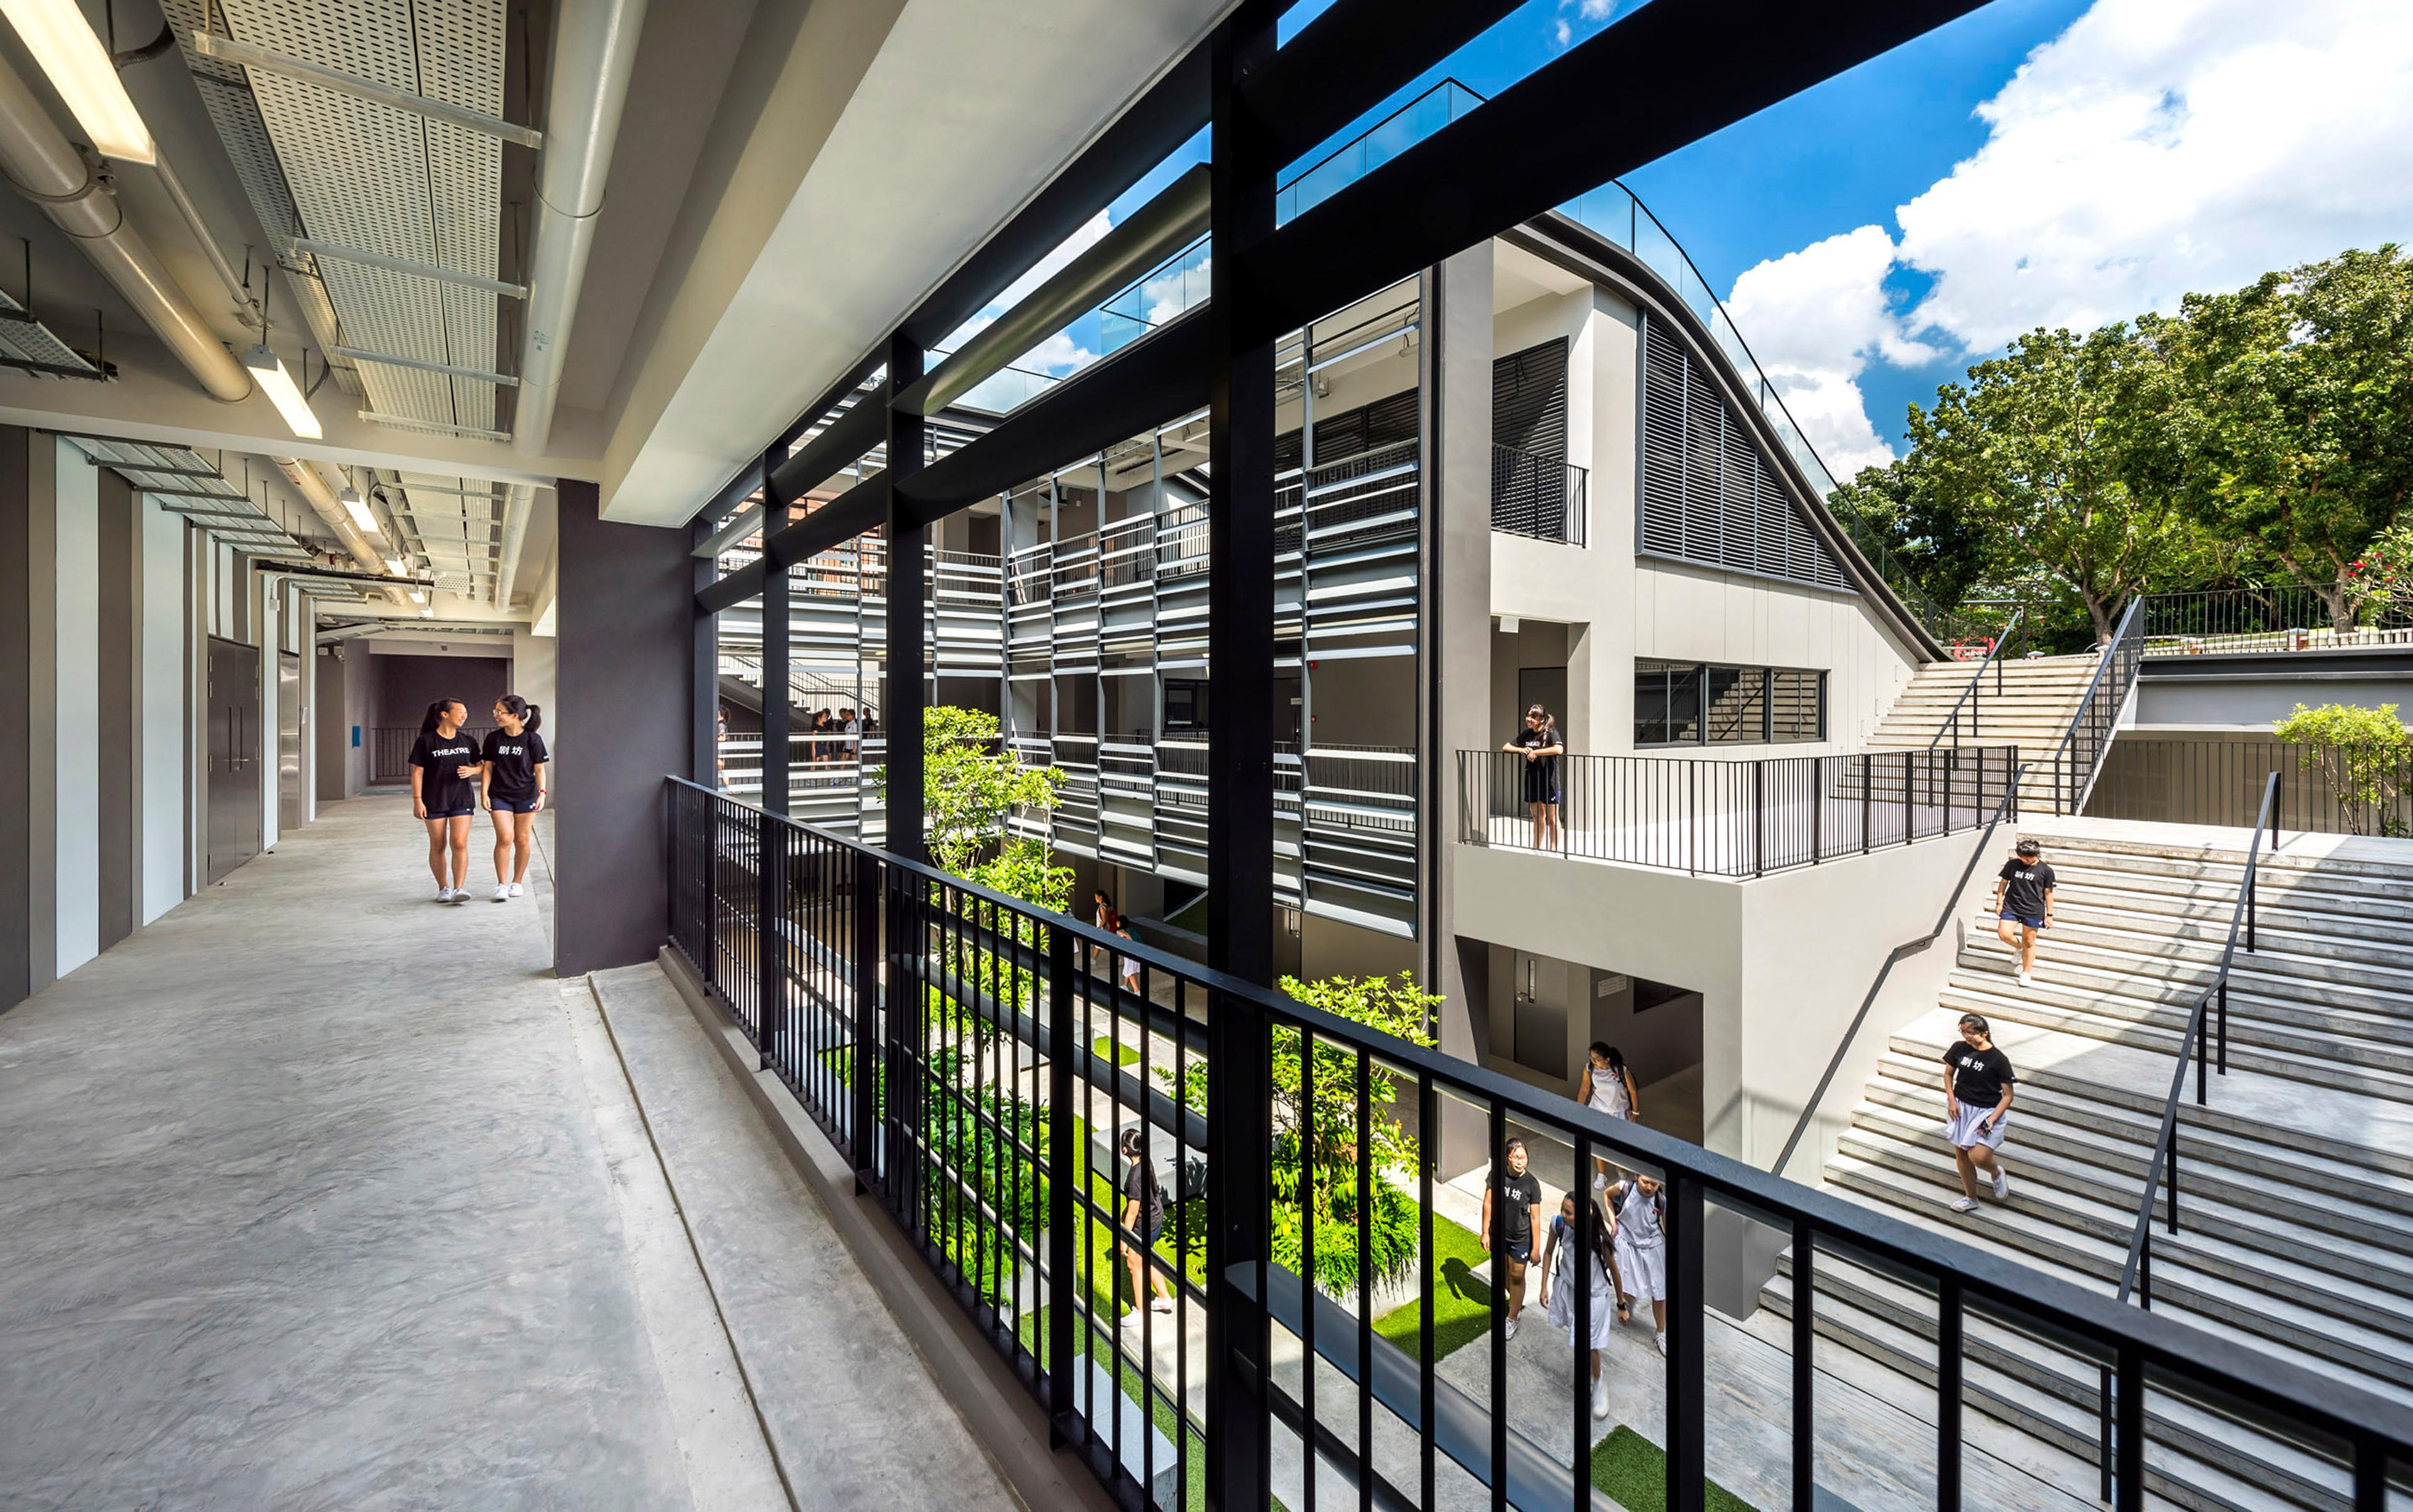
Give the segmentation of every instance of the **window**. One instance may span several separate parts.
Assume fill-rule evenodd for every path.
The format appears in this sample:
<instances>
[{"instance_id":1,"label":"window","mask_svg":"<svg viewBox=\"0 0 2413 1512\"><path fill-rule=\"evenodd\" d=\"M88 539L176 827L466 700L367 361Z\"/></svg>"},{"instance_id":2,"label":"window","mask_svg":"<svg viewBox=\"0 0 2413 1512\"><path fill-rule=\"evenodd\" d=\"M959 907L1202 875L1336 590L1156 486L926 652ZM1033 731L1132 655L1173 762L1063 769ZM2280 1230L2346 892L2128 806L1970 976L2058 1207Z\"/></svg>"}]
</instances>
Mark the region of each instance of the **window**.
<instances>
[{"instance_id":1,"label":"window","mask_svg":"<svg viewBox=\"0 0 2413 1512\"><path fill-rule=\"evenodd\" d=\"M1206 727L1207 712L1207 685L1204 679L1167 678L1164 683L1164 728L1167 734L1203 733Z\"/></svg>"},{"instance_id":2,"label":"window","mask_svg":"<svg viewBox=\"0 0 2413 1512\"><path fill-rule=\"evenodd\" d=\"M1824 740L1824 671L1636 660L1634 742L1638 747L1695 745L1745 745L1813 742Z\"/></svg>"}]
</instances>

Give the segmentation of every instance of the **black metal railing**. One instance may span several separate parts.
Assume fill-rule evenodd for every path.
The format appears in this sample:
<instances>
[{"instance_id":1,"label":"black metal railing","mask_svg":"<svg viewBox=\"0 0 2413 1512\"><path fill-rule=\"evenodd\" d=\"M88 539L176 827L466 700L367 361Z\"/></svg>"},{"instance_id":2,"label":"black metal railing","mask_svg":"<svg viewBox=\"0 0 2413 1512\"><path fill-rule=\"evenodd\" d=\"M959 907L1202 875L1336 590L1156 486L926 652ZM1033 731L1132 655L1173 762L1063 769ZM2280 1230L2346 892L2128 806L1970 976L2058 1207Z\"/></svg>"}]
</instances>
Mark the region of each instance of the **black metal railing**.
<instances>
[{"instance_id":1,"label":"black metal railing","mask_svg":"<svg viewBox=\"0 0 2413 1512\"><path fill-rule=\"evenodd\" d=\"M2413 646L2413 603L2381 599L2358 600L2346 583L2325 590L2299 584L2149 595L2143 626L2144 654L2152 657L2315 651L2388 645Z\"/></svg>"},{"instance_id":2,"label":"black metal railing","mask_svg":"<svg viewBox=\"0 0 2413 1512\"><path fill-rule=\"evenodd\" d=\"M2213 977L2195 1000L2178 1051L2115 1297L2124 1306L2133 1295L2146 1312L2152 1309L2152 1240L2154 1208L2159 1201L2169 1235L2181 1232L2180 1107L2191 1060L2195 1075L2195 1104L2200 1107L2208 1104L2208 1072L2228 1073L2228 983L2241 932L2248 954L2257 952L2257 875L2263 834L2269 830L2275 851L2278 834L2272 827L2282 778L2277 770L2268 772L2231 920ZM2112 1495L2115 1390L2108 1371L2102 1378L2099 1420L2102 1496L2108 1500Z\"/></svg>"},{"instance_id":3,"label":"black metal railing","mask_svg":"<svg viewBox=\"0 0 2413 1512\"><path fill-rule=\"evenodd\" d=\"M1052 1433L1128 1506L1198 1511L1327 1505L1337 1485L1356 1506L1602 1507L1601 1421L1587 1413L1584 1350L1551 1341L1537 1377L1529 1342L1510 1376L1504 1295L1439 1252L1442 1144L1471 1134L1475 1166L1513 1133L1529 1138L1543 1180L1584 1192L1596 1156L1665 1183L1665 1378L1622 1421L1656 1458L1621 1461L1667 1508L1702 1512L1715 1478L1770 1482L1761 1505L1820 1505L1819 1459L1867 1456L1813 1368L1814 1271L1823 1253L1876 1266L1910 1283L1938 1338L1934 1435L1895 1446L1943 1509L1961 1508L1964 1328L1994 1323L2057 1339L2114 1373L2119 1512L2142 1512L2146 1391L2243 1414L2317 1444L2364 1508L2381 1506L2392 1463L2413 1454L2413 1411L2237 1343L2129 1307L1980 1250L1083 924L674 779L669 786L674 953L853 1166L866 1192L1046 1411ZM1728 1220L1764 1223L1790 1241L1799 1288L1792 1320L1792 1391L1767 1407L1771 1434L1710 1436L1710 1337L1732 1338L1706 1300L1713 1235ZM1171 1205L1162 1234L1133 1231L1115 1147L1131 1131ZM1174 1311L1121 1316L1128 1253L1140 1255L1142 1294L1162 1280ZM1575 1287L1571 1340L1590 1342L1593 1295ZM1506 1223L1490 1233L1490 1274L1505 1275ZM1137 990L1093 963L1134 961ZM1479 1351L1474 1367L1442 1368L1451 1350Z\"/></svg>"},{"instance_id":4,"label":"black metal railing","mask_svg":"<svg viewBox=\"0 0 2413 1512\"><path fill-rule=\"evenodd\" d=\"M1988 640L1986 653L1979 660L1971 680L1929 745L1932 749L1943 743L1947 734L1954 748L1963 744L1963 721L1965 714L1967 741L1975 744L1981 736L1983 690L1988 669L1992 670L1995 696L2002 697L2004 689L2003 663L2006 653L2023 625L2024 607L2016 609L2001 631Z\"/></svg>"},{"instance_id":5,"label":"black metal railing","mask_svg":"<svg viewBox=\"0 0 2413 1512\"><path fill-rule=\"evenodd\" d=\"M1532 774L1524 756L1513 751L1459 751L1459 836L1462 841L1710 875L1755 876L1978 827L2004 800L2017 768L2017 747L1972 747L1825 756L1733 760L1571 755L1557 758L1555 811L1537 826L1532 809Z\"/></svg>"},{"instance_id":6,"label":"black metal railing","mask_svg":"<svg viewBox=\"0 0 2413 1512\"><path fill-rule=\"evenodd\" d=\"M2142 657L2144 598L2132 599L2111 639L2104 647L2095 672L2060 745L2052 754L2050 774L2055 814L2075 815L2083 811L2117 725L2120 713L2134 684Z\"/></svg>"},{"instance_id":7,"label":"black metal railing","mask_svg":"<svg viewBox=\"0 0 2413 1512\"><path fill-rule=\"evenodd\" d=\"M2362 759L2326 748L2272 740L2151 737L2129 732L2115 739L2084 812L2093 817L2243 828L2254 821L2263 778L2275 770L2282 776L2273 821L2285 829L2342 835L2401 836L2413 832L2413 756Z\"/></svg>"},{"instance_id":8,"label":"black metal railing","mask_svg":"<svg viewBox=\"0 0 2413 1512\"><path fill-rule=\"evenodd\" d=\"M410 771L409 757L421 732L416 726L371 727L366 733L368 741L366 784L371 785L407 784ZM490 728L465 726L460 734L473 743L481 743Z\"/></svg>"},{"instance_id":9,"label":"black metal railing","mask_svg":"<svg viewBox=\"0 0 2413 1512\"><path fill-rule=\"evenodd\" d=\"M1568 463L1563 456L1537 453L1494 442L1492 452L1490 519L1492 530L1579 546L1587 544L1587 468Z\"/></svg>"}]
</instances>

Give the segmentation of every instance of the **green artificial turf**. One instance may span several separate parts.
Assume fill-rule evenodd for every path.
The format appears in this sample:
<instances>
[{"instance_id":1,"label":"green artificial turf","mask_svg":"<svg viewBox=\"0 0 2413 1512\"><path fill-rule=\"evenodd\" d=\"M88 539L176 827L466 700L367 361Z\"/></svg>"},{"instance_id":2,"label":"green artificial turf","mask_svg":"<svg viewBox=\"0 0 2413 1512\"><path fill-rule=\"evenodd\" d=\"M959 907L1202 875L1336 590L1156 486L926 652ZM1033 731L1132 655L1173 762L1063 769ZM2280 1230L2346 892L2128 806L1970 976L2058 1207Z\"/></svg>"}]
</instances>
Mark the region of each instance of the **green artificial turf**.
<instances>
[{"instance_id":1,"label":"green artificial turf","mask_svg":"<svg viewBox=\"0 0 2413 1512\"><path fill-rule=\"evenodd\" d=\"M1591 1450L1592 1485L1632 1512L1665 1512L1666 1466L1665 1452L1627 1426L1620 1426ZM1711 1481L1705 1483L1705 1505L1709 1512L1755 1512L1749 1505Z\"/></svg>"},{"instance_id":2,"label":"green artificial turf","mask_svg":"<svg viewBox=\"0 0 2413 1512\"><path fill-rule=\"evenodd\" d=\"M1481 1337L1490 1324L1494 1303L1491 1288L1471 1273L1488 1258L1477 1234L1435 1213L1431 1219L1434 1241L1434 1293L1433 1342L1436 1359ZM1372 1330L1414 1357L1421 1357L1424 1298L1405 1303L1376 1319Z\"/></svg>"},{"instance_id":3,"label":"green artificial turf","mask_svg":"<svg viewBox=\"0 0 2413 1512\"><path fill-rule=\"evenodd\" d=\"M1111 1037L1102 1035L1095 1041L1094 1051L1098 1057L1114 1062L1119 1065L1130 1065L1137 1062L1141 1058L1141 1052L1137 1045L1126 1044L1119 1046L1119 1050Z\"/></svg>"}]
</instances>

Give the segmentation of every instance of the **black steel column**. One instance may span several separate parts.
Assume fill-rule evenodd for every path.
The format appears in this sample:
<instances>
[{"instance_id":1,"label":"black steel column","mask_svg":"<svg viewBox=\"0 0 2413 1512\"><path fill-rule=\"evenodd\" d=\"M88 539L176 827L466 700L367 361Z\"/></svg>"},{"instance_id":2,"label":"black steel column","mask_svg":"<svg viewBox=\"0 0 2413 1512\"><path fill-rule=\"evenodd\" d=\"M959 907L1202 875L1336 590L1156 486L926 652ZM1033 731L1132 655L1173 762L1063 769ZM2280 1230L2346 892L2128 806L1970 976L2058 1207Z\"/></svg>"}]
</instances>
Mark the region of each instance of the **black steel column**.
<instances>
[{"instance_id":1,"label":"black steel column","mask_svg":"<svg viewBox=\"0 0 2413 1512\"><path fill-rule=\"evenodd\" d=\"M1270 983L1273 966L1274 357L1270 339L1242 345L1250 309L1261 295L1240 276L1244 251L1272 231L1276 161L1261 126L1245 107L1239 85L1275 52L1278 6L1271 0L1246 0L1212 41L1212 260L1208 318L1210 450L1208 665L1220 692L1208 715L1208 964L1249 982ZM1211 1010L1208 1100L1212 1121L1209 1170L1206 1498L1211 1507L1259 1508L1269 1501L1268 1318L1270 1068L1264 1015L1218 994Z\"/></svg>"},{"instance_id":2,"label":"black steel column","mask_svg":"<svg viewBox=\"0 0 2413 1512\"><path fill-rule=\"evenodd\" d=\"M923 729L925 689L927 569L925 554L927 526L908 524L904 484L923 467L926 421L922 416L898 409L890 402L898 390L923 377L925 355L920 347L900 334L889 342L887 382L879 401L887 408L886 469L888 473L885 689L880 718L885 735L886 789L885 850L917 861L925 859Z\"/></svg>"},{"instance_id":3,"label":"black steel column","mask_svg":"<svg viewBox=\"0 0 2413 1512\"><path fill-rule=\"evenodd\" d=\"M790 596L791 572L785 568L775 568L766 574L760 600L762 737L761 806L775 814L788 814L791 801L792 707Z\"/></svg>"},{"instance_id":4,"label":"black steel column","mask_svg":"<svg viewBox=\"0 0 2413 1512\"><path fill-rule=\"evenodd\" d=\"M717 788L721 786L718 774L718 667L717 617L698 605L693 607L692 664L690 674L696 692L690 712L690 767L695 780ZM694 557L693 583L698 593L710 586L718 575L717 557ZM692 543L699 546L711 535L716 524L708 511L695 520L690 531Z\"/></svg>"}]
</instances>

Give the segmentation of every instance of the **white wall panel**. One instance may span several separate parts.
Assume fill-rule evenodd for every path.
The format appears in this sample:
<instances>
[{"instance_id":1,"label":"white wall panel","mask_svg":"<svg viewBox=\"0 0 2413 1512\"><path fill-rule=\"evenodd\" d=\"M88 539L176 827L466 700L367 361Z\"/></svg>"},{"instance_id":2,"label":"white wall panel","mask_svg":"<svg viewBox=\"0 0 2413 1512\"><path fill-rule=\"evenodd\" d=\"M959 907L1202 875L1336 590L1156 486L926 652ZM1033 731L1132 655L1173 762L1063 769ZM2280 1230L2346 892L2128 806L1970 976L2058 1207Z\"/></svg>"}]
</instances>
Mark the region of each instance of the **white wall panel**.
<instances>
[{"instance_id":1,"label":"white wall panel","mask_svg":"<svg viewBox=\"0 0 2413 1512\"><path fill-rule=\"evenodd\" d=\"M147 923L182 902L185 895L186 769L191 757L185 703L187 610L184 524L147 497L140 512L142 586L141 669L142 862L139 922Z\"/></svg>"},{"instance_id":2,"label":"white wall panel","mask_svg":"<svg viewBox=\"0 0 2413 1512\"><path fill-rule=\"evenodd\" d=\"M55 740L57 838L55 882L58 975L64 976L98 954L99 845L95 815L99 805L99 611L98 470L67 441L54 439L56 532L56 707L51 719Z\"/></svg>"}]
</instances>

